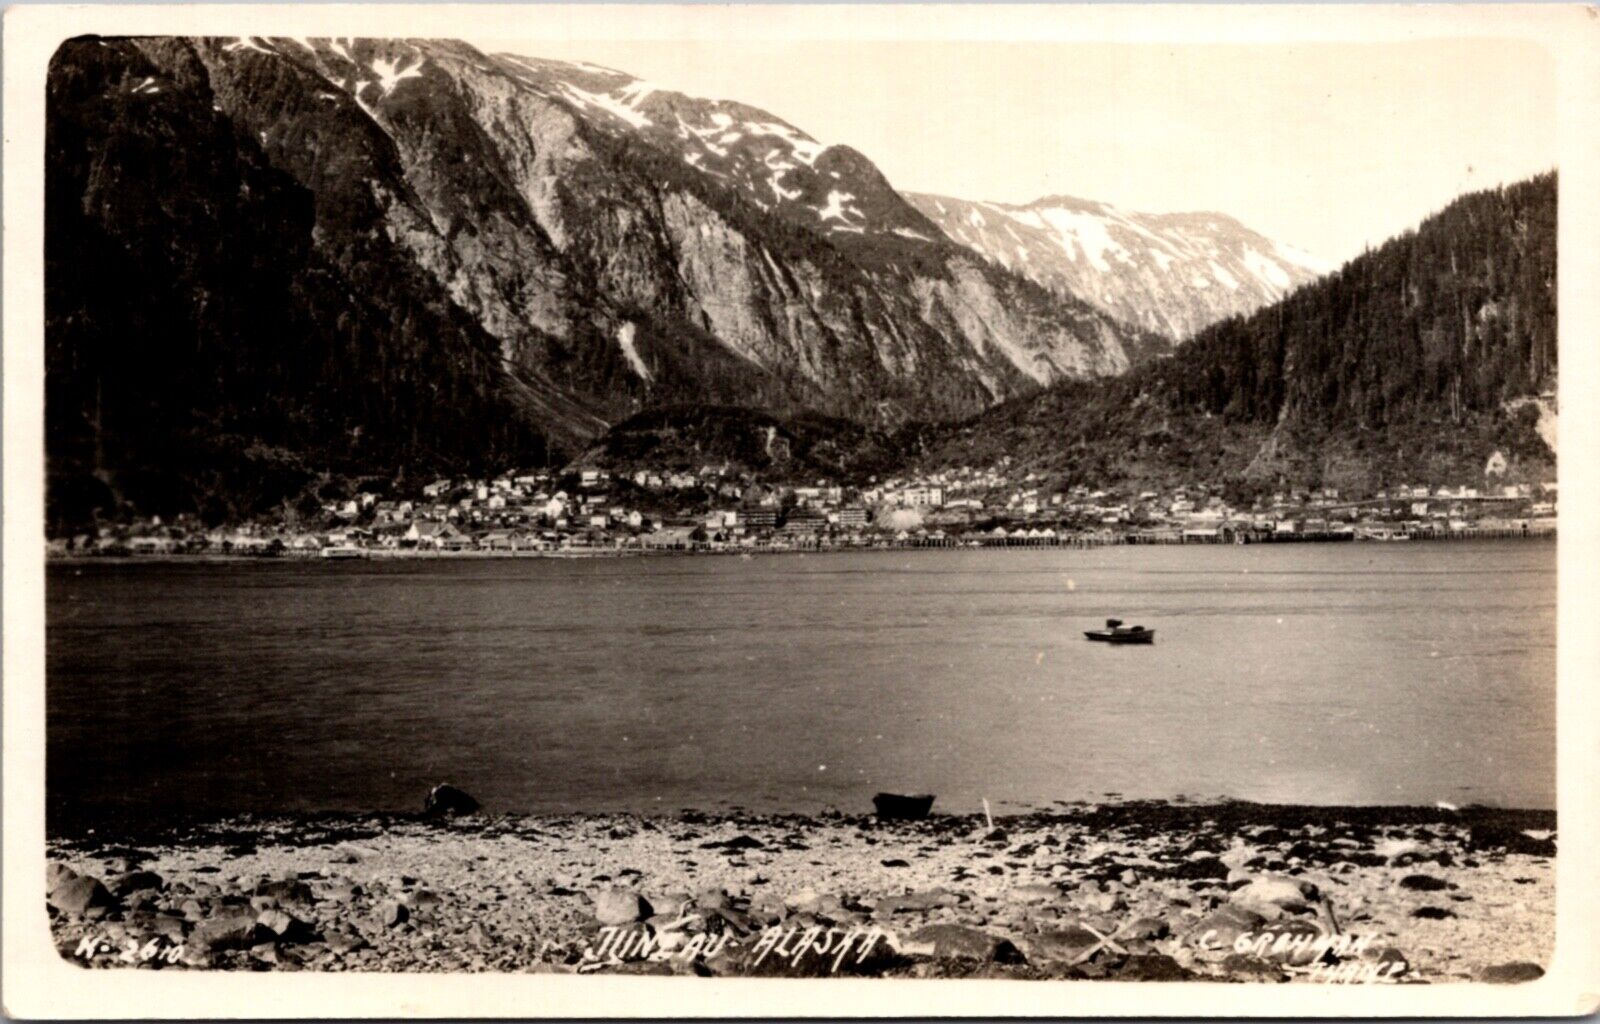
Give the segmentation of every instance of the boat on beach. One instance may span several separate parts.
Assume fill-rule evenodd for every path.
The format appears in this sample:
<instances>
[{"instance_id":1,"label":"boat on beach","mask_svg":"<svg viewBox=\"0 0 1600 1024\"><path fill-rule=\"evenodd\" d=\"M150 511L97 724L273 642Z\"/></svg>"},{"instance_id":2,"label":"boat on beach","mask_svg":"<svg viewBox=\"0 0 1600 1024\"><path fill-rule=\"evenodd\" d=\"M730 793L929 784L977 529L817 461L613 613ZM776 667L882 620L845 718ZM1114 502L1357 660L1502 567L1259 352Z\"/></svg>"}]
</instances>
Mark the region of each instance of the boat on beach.
<instances>
[{"instance_id":1,"label":"boat on beach","mask_svg":"<svg viewBox=\"0 0 1600 1024\"><path fill-rule=\"evenodd\" d=\"M1091 641L1105 642L1115 644L1152 644L1155 631L1138 625L1125 627L1120 619L1106 619L1106 628L1102 629L1085 631L1084 636Z\"/></svg>"}]
</instances>

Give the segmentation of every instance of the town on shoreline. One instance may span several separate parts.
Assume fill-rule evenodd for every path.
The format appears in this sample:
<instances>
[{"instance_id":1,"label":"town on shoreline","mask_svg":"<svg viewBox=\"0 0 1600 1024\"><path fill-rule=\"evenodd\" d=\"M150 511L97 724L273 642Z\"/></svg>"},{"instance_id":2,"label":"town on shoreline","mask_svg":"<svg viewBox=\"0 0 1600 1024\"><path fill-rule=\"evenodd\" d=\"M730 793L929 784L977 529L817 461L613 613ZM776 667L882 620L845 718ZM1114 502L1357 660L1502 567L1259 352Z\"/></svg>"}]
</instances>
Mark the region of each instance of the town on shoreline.
<instances>
[{"instance_id":1,"label":"town on shoreline","mask_svg":"<svg viewBox=\"0 0 1600 1024\"><path fill-rule=\"evenodd\" d=\"M49 556L396 557L458 555L590 555L644 553L736 553L924 547L1091 547L1104 545L1392 541L1555 536L1557 483L1500 483L1483 487L1402 485L1353 499L1332 488L1280 490L1248 501L1229 502L1219 487L1201 484L1154 490L1054 486L1031 472L1017 479L1005 467L965 468L847 487L824 479L807 484L765 483L720 464L692 470L613 472L602 469L533 470L480 478L440 478L418 488L368 486L336 500L306 503L254 521L226 526L208 525L190 513L100 525L47 540Z\"/></svg>"}]
</instances>

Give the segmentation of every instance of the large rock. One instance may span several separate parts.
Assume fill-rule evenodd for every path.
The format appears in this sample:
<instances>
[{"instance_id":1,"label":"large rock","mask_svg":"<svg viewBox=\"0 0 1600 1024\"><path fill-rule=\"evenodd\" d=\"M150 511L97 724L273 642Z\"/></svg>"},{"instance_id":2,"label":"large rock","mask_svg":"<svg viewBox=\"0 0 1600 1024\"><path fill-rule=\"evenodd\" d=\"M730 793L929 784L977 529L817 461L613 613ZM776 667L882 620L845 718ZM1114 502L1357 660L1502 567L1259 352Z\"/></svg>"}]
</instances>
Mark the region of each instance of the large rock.
<instances>
[{"instance_id":1,"label":"large rock","mask_svg":"<svg viewBox=\"0 0 1600 1024\"><path fill-rule=\"evenodd\" d=\"M1517 984L1536 980L1544 976L1544 970L1538 965L1526 962L1513 962L1483 968L1476 972L1475 979L1480 982L1498 984Z\"/></svg>"},{"instance_id":2,"label":"large rock","mask_svg":"<svg viewBox=\"0 0 1600 1024\"><path fill-rule=\"evenodd\" d=\"M379 905L377 909L378 920L384 928L394 928L406 922L410 916L409 908L403 903L397 900L386 900Z\"/></svg>"},{"instance_id":3,"label":"large rock","mask_svg":"<svg viewBox=\"0 0 1600 1024\"><path fill-rule=\"evenodd\" d=\"M1030 961L1062 961L1070 963L1077 963L1098 947L1108 950L1102 938L1086 928L1075 924L1047 931L1023 939Z\"/></svg>"},{"instance_id":4,"label":"large rock","mask_svg":"<svg viewBox=\"0 0 1600 1024\"><path fill-rule=\"evenodd\" d=\"M1529 831L1510 825L1495 823L1479 823L1471 826L1467 845L1470 850L1477 851L1501 850L1509 854L1521 854L1547 858L1556 856L1556 846L1553 836L1542 832L1537 835L1529 835Z\"/></svg>"},{"instance_id":5,"label":"large rock","mask_svg":"<svg viewBox=\"0 0 1600 1024\"><path fill-rule=\"evenodd\" d=\"M783 901L786 910L793 913L817 913L822 903L822 896L813 888L804 888L785 897Z\"/></svg>"},{"instance_id":6,"label":"large rock","mask_svg":"<svg viewBox=\"0 0 1600 1024\"><path fill-rule=\"evenodd\" d=\"M956 924L936 924L921 928L906 937L900 948L903 953L929 956L939 959L965 959L983 962L1020 963L1025 959L1019 949L1008 939L977 928Z\"/></svg>"},{"instance_id":7,"label":"large rock","mask_svg":"<svg viewBox=\"0 0 1600 1024\"><path fill-rule=\"evenodd\" d=\"M1265 875L1257 877L1232 893L1231 902L1249 907L1264 907L1298 911L1307 910L1310 904L1319 900L1320 894L1316 885L1303 879L1278 875Z\"/></svg>"},{"instance_id":8,"label":"large rock","mask_svg":"<svg viewBox=\"0 0 1600 1024\"><path fill-rule=\"evenodd\" d=\"M310 935L311 929L309 925L283 910L275 909L261 912L256 920L257 926L281 940L290 941L302 939Z\"/></svg>"},{"instance_id":9,"label":"large rock","mask_svg":"<svg viewBox=\"0 0 1600 1024\"><path fill-rule=\"evenodd\" d=\"M1062 897L1064 892L1057 886L1046 883L1028 883L1011 887L1006 891L1005 896L1010 902L1025 903L1049 903L1059 901Z\"/></svg>"},{"instance_id":10,"label":"large rock","mask_svg":"<svg viewBox=\"0 0 1600 1024\"><path fill-rule=\"evenodd\" d=\"M652 909L647 901L636 891L612 887L599 892L594 898L594 917L603 925L621 925L639 921L651 915Z\"/></svg>"},{"instance_id":11,"label":"large rock","mask_svg":"<svg viewBox=\"0 0 1600 1024\"><path fill-rule=\"evenodd\" d=\"M1218 880L1226 880L1230 873L1229 867L1218 857L1207 854L1188 859L1170 869L1170 876L1181 880L1196 881L1213 879Z\"/></svg>"},{"instance_id":12,"label":"large rock","mask_svg":"<svg viewBox=\"0 0 1600 1024\"><path fill-rule=\"evenodd\" d=\"M253 895L286 903L311 904L315 898L311 887L305 882L296 878L281 878L260 881L253 888Z\"/></svg>"},{"instance_id":13,"label":"large rock","mask_svg":"<svg viewBox=\"0 0 1600 1024\"><path fill-rule=\"evenodd\" d=\"M1413 891L1430 892L1438 891L1450 888L1450 883L1436 877L1424 874L1413 874L1403 877L1398 884L1400 888Z\"/></svg>"},{"instance_id":14,"label":"large rock","mask_svg":"<svg viewBox=\"0 0 1600 1024\"><path fill-rule=\"evenodd\" d=\"M452 817L476 813L480 808L478 801L467 793L447 783L442 783L433 787L427 795L424 802L424 814L435 817Z\"/></svg>"},{"instance_id":15,"label":"large rock","mask_svg":"<svg viewBox=\"0 0 1600 1024\"><path fill-rule=\"evenodd\" d=\"M1286 981L1288 977L1281 963L1271 962L1248 954L1230 953L1221 963L1220 967L1224 977L1231 980L1255 982L1269 982L1273 983Z\"/></svg>"},{"instance_id":16,"label":"large rock","mask_svg":"<svg viewBox=\"0 0 1600 1024\"><path fill-rule=\"evenodd\" d=\"M112 879L108 887L117 896L124 897L136 892L147 891L160 891L164 885L164 880L159 874L146 870L136 870L121 874Z\"/></svg>"},{"instance_id":17,"label":"large rock","mask_svg":"<svg viewBox=\"0 0 1600 1024\"><path fill-rule=\"evenodd\" d=\"M1108 973L1107 977L1120 981L1161 982L1195 980L1198 976L1178 963L1173 957L1162 954L1129 955Z\"/></svg>"},{"instance_id":18,"label":"large rock","mask_svg":"<svg viewBox=\"0 0 1600 1024\"><path fill-rule=\"evenodd\" d=\"M1135 919L1119 930L1119 937L1132 940L1155 941L1166 938L1170 933L1170 927L1166 921L1158 917L1144 916Z\"/></svg>"},{"instance_id":19,"label":"large rock","mask_svg":"<svg viewBox=\"0 0 1600 1024\"><path fill-rule=\"evenodd\" d=\"M873 802L878 818L886 820L920 820L926 818L936 797L932 794L916 795L903 795L880 792L873 797Z\"/></svg>"},{"instance_id":20,"label":"large rock","mask_svg":"<svg viewBox=\"0 0 1600 1024\"><path fill-rule=\"evenodd\" d=\"M79 873L67 865L53 861L48 863L46 871L47 895L53 893L59 885L78 877Z\"/></svg>"},{"instance_id":21,"label":"large rock","mask_svg":"<svg viewBox=\"0 0 1600 1024\"><path fill-rule=\"evenodd\" d=\"M99 909L108 909L115 905L115 899L108 889L96 878L86 875L77 875L59 882L47 897L49 904L65 914L76 917L86 916Z\"/></svg>"},{"instance_id":22,"label":"large rock","mask_svg":"<svg viewBox=\"0 0 1600 1024\"><path fill-rule=\"evenodd\" d=\"M912 912L923 912L940 908L957 906L962 901L962 897L942 889L931 890L884 897L878 900L873 908L875 915L882 916Z\"/></svg>"},{"instance_id":23,"label":"large rock","mask_svg":"<svg viewBox=\"0 0 1600 1024\"><path fill-rule=\"evenodd\" d=\"M190 932L187 943L203 950L247 949L256 944L258 938L256 920L251 915L233 914L202 921Z\"/></svg>"},{"instance_id":24,"label":"large rock","mask_svg":"<svg viewBox=\"0 0 1600 1024\"><path fill-rule=\"evenodd\" d=\"M359 950L367 945L366 940L358 934L340 929L333 929L328 931L324 937L324 941L330 951L337 955L342 955Z\"/></svg>"},{"instance_id":25,"label":"large rock","mask_svg":"<svg viewBox=\"0 0 1600 1024\"><path fill-rule=\"evenodd\" d=\"M1216 951L1231 950L1235 941L1243 934L1254 933L1267 922L1264 916L1246 908L1230 904L1225 904L1204 917L1191 928L1185 937L1187 942L1198 949Z\"/></svg>"}]
</instances>

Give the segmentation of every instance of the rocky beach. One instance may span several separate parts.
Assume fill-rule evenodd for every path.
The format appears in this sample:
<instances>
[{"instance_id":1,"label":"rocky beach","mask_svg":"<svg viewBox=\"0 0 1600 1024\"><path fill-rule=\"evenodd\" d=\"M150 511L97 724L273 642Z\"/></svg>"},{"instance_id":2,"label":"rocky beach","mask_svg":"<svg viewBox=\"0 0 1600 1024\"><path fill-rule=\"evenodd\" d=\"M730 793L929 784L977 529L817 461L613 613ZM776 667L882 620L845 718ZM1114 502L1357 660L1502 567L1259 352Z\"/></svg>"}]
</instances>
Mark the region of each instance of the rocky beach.
<instances>
[{"instance_id":1,"label":"rocky beach","mask_svg":"<svg viewBox=\"0 0 1600 1024\"><path fill-rule=\"evenodd\" d=\"M47 884L54 941L63 957L85 966L247 970L549 972L814 977L841 976L1345 983L1517 982L1537 978L1553 950L1555 922L1555 814L1549 811L1435 807L1332 807L1148 802L1073 804L1007 817L935 814L914 820L848 814L488 815L455 791L435 791L429 813L244 818L124 832L103 828L51 835Z\"/></svg>"}]
</instances>

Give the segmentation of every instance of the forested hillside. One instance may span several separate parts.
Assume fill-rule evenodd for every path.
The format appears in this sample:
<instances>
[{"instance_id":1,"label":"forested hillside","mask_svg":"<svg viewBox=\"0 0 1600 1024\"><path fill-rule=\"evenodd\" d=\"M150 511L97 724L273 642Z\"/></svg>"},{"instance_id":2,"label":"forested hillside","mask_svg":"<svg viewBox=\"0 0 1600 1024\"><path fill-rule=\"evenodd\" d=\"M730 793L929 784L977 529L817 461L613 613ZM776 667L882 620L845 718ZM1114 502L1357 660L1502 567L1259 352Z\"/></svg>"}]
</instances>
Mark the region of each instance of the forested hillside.
<instances>
[{"instance_id":1,"label":"forested hillside","mask_svg":"<svg viewBox=\"0 0 1600 1024\"><path fill-rule=\"evenodd\" d=\"M329 474L425 472L488 466L509 453L542 454L541 438L505 395L496 342L379 238L353 231L338 252L314 244L315 205L310 191L270 164L253 138L216 108L204 68L184 44L147 42L164 63L130 44L66 43L51 66L48 94L46 204L46 405L50 522L57 531L124 506L159 515L192 510L216 521L249 514L313 488ZM373 217L371 193L352 187L321 211L359 223ZM394 158L379 135L358 155L371 165L344 171L357 180Z\"/></svg>"},{"instance_id":2,"label":"forested hillside","mask_svg":"<svg viewBox=\"0 0 1600 1024\"><path fill-rule=\"evenodd\" d=\"M1474 479L1495 449L1509 458L1511 475L1548 473L1555 457L1538 433L1539 397L1556 382L1556 176L1553 172L1514 186L1466 195L1418 227L1250 317L1231 319L1202 332L1176 354L1103 384L1064 383L996 408L956 428L926 436L923 462L987 464L1008 455L1025 465L1101 483L1225 479L1244 487L1329 484L1357 490L1393 483Z\"/></svg>"}]
</instances>

